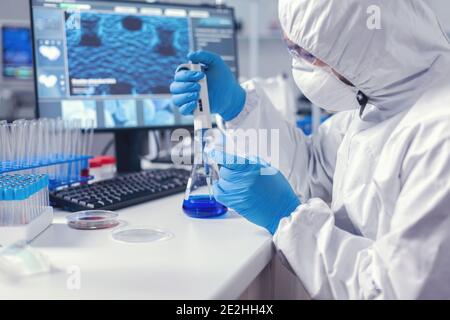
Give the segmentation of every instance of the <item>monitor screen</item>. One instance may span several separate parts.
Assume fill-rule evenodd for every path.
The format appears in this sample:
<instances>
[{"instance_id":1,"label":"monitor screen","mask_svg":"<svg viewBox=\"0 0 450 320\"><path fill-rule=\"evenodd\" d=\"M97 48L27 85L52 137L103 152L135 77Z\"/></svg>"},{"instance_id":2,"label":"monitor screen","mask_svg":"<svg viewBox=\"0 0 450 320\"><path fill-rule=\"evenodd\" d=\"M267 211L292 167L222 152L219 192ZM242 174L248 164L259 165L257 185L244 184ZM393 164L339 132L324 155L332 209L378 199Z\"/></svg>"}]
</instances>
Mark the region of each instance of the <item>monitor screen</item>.
<instances>
[{"instance_id":1,"label":"monitor screen","mask_svg":"<svg viewBox=\"0 0 450 320\"><path fill-rule=\"evenodd\" d=\"M236 45L233 10L229 8L166 4L152 4L143 2L111 1L74 1L66 2L46 0L30 0L32 11L33 39L35 47L38 113L40 117L61 117L65 119L92 119L98 129L109 130L151 127L174 127L192 124L192 119L181 116L170 100L169 87L177 66L186 62L188 51L201 49L212 51L221 55L237 75Z\"/></svg>"},{"instance_id":2,"label":"monitor screen","mask_svg":"<svg viewBox=\"0 0 450 320\"><path fill-rule=\"evenodd\" d=\"M31 79L33 68L33 58L31 36L30 28L26 27L12 26L3 25L2 28L2 73L4 78L11 79Z\"/></svg>"}]
</instances>

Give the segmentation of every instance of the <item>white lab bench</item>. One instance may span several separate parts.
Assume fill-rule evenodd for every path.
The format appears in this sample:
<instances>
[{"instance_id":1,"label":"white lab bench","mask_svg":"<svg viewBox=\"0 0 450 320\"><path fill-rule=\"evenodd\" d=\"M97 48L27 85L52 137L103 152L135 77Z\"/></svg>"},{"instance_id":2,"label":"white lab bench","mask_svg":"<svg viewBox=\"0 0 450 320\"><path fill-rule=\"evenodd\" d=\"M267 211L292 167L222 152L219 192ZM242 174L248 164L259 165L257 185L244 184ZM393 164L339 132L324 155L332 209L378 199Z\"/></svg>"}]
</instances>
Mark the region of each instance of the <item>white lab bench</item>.
<instances>
[{"instance_id":1,"label":"white lab bench","mask_svg":"<svg viewBox=\"0 0 450 320\"><path fill-rule=\"evenodd\" d=\"M187 217L181 209L183 195L177 195L117 211L122 219L130 226L157 226L172 232L175 236L167 241L139 244L120 243L111 238L111 229L90 231L75 230L68 227L65 218L68 212L56 211L54 224L32 242L30 245L46 255L57 269L51 273L24 278L17 282L0 282L0 299L237 299L269 263L274 253L271 236L264 230L248 222L234 213L230 213L219 219L200 220ZM78 285L73 285L74 277L78 277Z\"/></svg>"}]
</instances>

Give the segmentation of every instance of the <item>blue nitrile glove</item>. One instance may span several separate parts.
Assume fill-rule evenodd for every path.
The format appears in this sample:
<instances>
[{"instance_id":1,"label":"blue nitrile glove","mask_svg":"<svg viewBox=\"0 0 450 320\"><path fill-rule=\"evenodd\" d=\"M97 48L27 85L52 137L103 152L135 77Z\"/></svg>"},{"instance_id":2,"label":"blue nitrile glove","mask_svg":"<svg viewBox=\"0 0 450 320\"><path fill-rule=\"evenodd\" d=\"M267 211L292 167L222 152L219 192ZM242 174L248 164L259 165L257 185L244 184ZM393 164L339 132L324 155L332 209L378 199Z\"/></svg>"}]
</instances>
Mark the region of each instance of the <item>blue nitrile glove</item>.
<instances>
[{"instance_id":1,"label":"blue nitrile glove","mask_svg":"<svg viewBox=\"0 0 450 320\"><path fill-rule=\"evenodd\" d=\"M239 84L230 69L220 56L206 51L198 51L189 54L187 57L192 63L199 63L204 65L207 78L211 112L220 114L225 121L229 121L237 117L242 110L244 106L246 98L246 92ZM181 70L175 74L174 81L169 88L172 95L172 101L178 107L183 115L191 115L195 109L199 98L200 85L197 82L204 77L204 73L191 71Z\"/></svg>"},{"instance_id":2,"label":"blue nitrile glove","mask_svg":"<svg viewBox=\"0 0 450 320\"><path fill-rule=\"evenodd\" d=\"M214 194L217 201L234 210L251 222L265 228L273 235L277 230L280 220L285 217L290 216L300 204L299 199L282 173L265 162L259 159L255 158L244 159L240 157L228 155L218 151L212 151L209 156L221 167L219 175L220 177L219 182L214 184Z\"/></svg>"}]
</instances>

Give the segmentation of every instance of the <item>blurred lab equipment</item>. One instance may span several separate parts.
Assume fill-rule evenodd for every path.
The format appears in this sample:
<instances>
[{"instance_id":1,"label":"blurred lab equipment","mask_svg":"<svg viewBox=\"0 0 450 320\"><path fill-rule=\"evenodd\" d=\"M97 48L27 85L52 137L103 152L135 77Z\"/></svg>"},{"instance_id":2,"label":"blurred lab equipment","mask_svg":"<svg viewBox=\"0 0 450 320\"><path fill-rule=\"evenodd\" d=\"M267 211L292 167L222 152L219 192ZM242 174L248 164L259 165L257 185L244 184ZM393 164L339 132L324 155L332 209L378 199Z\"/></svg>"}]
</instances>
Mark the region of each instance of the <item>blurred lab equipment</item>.
<instances>
[{"instance_id":1,"label":"blurred lab equipment","mask_svg":"<svg viewBox=\"0 0 450 320\"><path fill-rule=\"evenodd\" d=\"M11 100L13 93L11 90L3 89L1 90L0 91L0 119L11 119L14 111L14 106Z\"/></svg>"},{"instance_id":2,"label":"blurred lab equipment","mask_svg":"<svg viewBox=\"0 0 450 320\"><path fill-rule=\"evenodd\" d=\"M305 135L310 136L314 131L313 117L310 115L303 115L298 119L296 123L298 128L302 130ZM320 117L320 124L323 124L326 120L330 118L332 116L329 114L327 114Z\"/></svg>"},{"instance_id":3,"label":"blurred lab equipment","mask_svg":"<svg viewBox=\"0 0 450 320\"><path fill-rule=\"evenodd\" d=\"M208 130L212 130L212 123L208 92L208 88L206 76L198 81L200 90L196 108L194 111L194 162L192 172L187 185L185 196L183 203L183 209L186 214L192 217L199 218L208 218L222 215L227 212L227 208L215 200L212 188L214 182L218 182L218 166L208 160L204 153ZM190 72L202 72L202 68L200 64L189 63L179 66L177 70L178 75L181 71Z\"/></svg>"},{"instance_id":4,"label":"blurred lab equipment","mask_svg":"<svg viewBox=\"0 0 450 320\"><path fill-rule=\"evenodd\" d=\"M34 94L32 90L22 89L15 88L14 90L6 88L0 88L0 119L5 119L11 121L18 119L30 119L34 118Z\"/></svg>"}]
</instances>

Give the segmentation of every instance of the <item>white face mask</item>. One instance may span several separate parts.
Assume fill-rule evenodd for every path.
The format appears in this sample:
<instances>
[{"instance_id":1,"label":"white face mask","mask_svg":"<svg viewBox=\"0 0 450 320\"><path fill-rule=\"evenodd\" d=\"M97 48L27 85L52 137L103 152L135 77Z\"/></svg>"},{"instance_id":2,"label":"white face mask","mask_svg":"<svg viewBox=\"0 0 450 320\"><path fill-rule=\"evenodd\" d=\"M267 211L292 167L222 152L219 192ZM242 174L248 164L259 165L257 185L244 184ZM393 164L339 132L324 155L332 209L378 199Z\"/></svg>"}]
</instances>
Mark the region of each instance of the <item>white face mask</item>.
<instances>
[{"instance_id":1,"label":"white face mask","mask_svg":"<svg viewBox=\"0 0 450 320\"><path fill-rule=\"evenodd\" d=\"M315 66L306 62L301 62L294 58L293 63L293 76L296 84L307 98L314 104L330 112L336 112L355 109L359 109L360 105L357 99L357 89L345 84L334 75L331 69L327 70L326 68Z\"/></svg>"}]
</instances>

